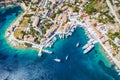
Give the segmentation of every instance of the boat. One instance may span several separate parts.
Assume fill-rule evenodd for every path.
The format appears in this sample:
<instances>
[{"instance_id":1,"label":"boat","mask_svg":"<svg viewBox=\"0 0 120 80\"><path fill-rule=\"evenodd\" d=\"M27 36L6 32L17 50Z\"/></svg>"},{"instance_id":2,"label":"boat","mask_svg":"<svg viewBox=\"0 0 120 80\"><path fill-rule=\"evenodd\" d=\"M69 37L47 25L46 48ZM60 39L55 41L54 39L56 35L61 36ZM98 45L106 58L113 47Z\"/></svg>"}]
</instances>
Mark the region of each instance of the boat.
<instances>
[{"instance_id":1,"label":"boat","mask_svg":"<svg viewBox=\"0 0 120 80\"><path fill-rule=\"evenodd\" d=\"M71 32L74 32L74 29L71 29Z\"/></svg>"},{"instance_id":2,"label":"boat","mask_svg":"<svg viewBox=\"0 0 120 80\"><path fill-rule=\"evenodd\" d=\"M55 58L54 61L59 62L61 62L61 59Z\"/></svg>"},{"instance_id":3,"label":"boat","mask_svg":"<svg viewBox=\"0 0 120 80\"><path fill-rule=\"evenodd\" d=\"M68 60L69 56L66 56L66 60Z\"/></svg>"},{"instance_id":4,"label":"boat","mask_svg":"<svg viewBox=\"0 0 120 80\"><path fill-rule=\"evenodd\" d=\"M67 34L69 34L71 37L72 33L71 32Z\"/></svg>"},{"instance_id":5,"label":"boat","mask_svg":"<svg viewBox=\"0 0 120 80\"><path fill-rule=\"evenodd\" d=\"M80 43L79 45L79 41L76 45L76 47L79 47Z\"/></svg>"},{"instance_id":6,"label":"boat","mask_svg":"<svg viewBox=\"0 0 120 80\"><path fill-rule=\"evenodd\" d=\"M120 73L117 74L120 75Z\"/></svg>"},{"instance_id":7,"label":"boat","mask_svg":"<svg viewBox=\"0 0 120 80\"><path fill-rule=\"evenodd\" d=\"M91 39L86 43L88 44L85 44L82 48L82 49L86 49L87 48L91 45L94 40L95 39Z\"/></svg>"},{"instance_id":8,"label":"boat","mask_svg":"<svg viewBox=\"0 0 120 80\"><path fill-rule=\"evenodd\" d=\"M52 51L43 49L42 51L46 53L52 54L53 52Z\"/></svg>"},{"instance_id":9,"label":"boat","mask_svg":"<svg viewBox=\"0 0 120 80\"><path fill-rule=\"evenodd\" d=\"M87 49L85 49L83 53L85 54L92 50L94 47L94 45L90 45Z\"/></svg>"},{"instance_id":10,"label":"boat","mask_svg":"<svg viewBox=\"0 0 120 80\"><path fill-rule=\"evenodd\" d=\"M92 43L88 43L86 44L81 48L84 49L88 48L91 44Z\"/></svg>"}]
</instances>

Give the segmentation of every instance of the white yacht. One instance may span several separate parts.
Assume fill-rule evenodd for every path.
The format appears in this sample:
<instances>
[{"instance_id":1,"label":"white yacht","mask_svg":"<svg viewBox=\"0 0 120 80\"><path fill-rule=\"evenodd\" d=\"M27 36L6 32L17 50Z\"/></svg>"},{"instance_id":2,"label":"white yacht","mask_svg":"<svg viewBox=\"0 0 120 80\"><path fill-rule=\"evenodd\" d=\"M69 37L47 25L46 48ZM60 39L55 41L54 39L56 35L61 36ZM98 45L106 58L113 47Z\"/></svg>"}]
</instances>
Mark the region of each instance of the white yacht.
<instances>
[{"instance_id":1,"label":"white yacht","mask_svg":"<svg viewBox=\"0 0 120 80\"><path fill-rule=\"evenodd\" d=\"M67 61L69 57L69 56L67 54L66 59Z\"/></svg>"},{"instance_id":2,"label":"white yacht","mask_svg":"<svg viewBox=\"0 0 120 80\"><path fill-rule=\"evenodd\" d=\"M83 53L85 54L92 50L94 47L94 45L90 45L87 49L85 49Z\"/></svg>"},{"instance_id":3,"label":"white yacht","mask_svg":"<svg viewBox=\"0 0 120 80\"><path fill-rule=\"evenodd\" d=\"M80 43L79 45L79 41L76 45L76 47L79 47Z\"/></svg>"},{"instance_id":4,"label":"white yacht","mask_svg":"<svg viewBox=\"0 0 120 80\"><path fill-rule=\"evenodd\" d=\"M72 32L70 32L69 34L71 37L72 33Z\"/></svg>"},{"instance_id":5,"label":"white yacht","mask_svg":"<svg viewBox=\"0 0 120 80\"><path fill-rule=\"evenodd\" d=\"M61 62L61 59L55 58L54 61L59 62Z\"/></svg>"},{"instance_id":6,"label":"white yacht","mask_svg":"<svg viewBox=\"0 0 120 80\"><path fill-rule=\"evenodd\" d=\"M120 73L117 74L120 75Z\"/></svg>"},{"instance_id":7,"label":"white yacht","mask_svg":"<svg viewBox=\"0 0 120 80\"><path fill-rule=\"evenodd\" d=\"M43 49L42 51L46 53L52 54L53 52L52 51Z\"/></svg>"},{"instance_id":8,"label":"white yacht","mask_svg":"<svg viewBox=\"0 0 120 80\"><path fill-rule=\"evenodd\" d=\"M81 48L84 49L88 48L91 44L92 43L88 43L86 44Z\"/></svg>"},{"instance_id":9,"label":"white yacht","mask_svg":"<svg viewBox=\"0 0 120 80\"><path fill-rule=\"evenodd\" d=\"M72 32L74 32L74 29L71 29Z\"/></svg>"},{"instance_id":10,"label":"white yacht","mask_svg":"<svg viewBox=\"0 0 120 80\"><path fill-rule=\"evenodd\" d=\"M91 45L94 40L95 39L91 39L86 43L88 44L85 44L82 48L82 49L86 49L87 48Z\"/></svg>"}]
</instances>

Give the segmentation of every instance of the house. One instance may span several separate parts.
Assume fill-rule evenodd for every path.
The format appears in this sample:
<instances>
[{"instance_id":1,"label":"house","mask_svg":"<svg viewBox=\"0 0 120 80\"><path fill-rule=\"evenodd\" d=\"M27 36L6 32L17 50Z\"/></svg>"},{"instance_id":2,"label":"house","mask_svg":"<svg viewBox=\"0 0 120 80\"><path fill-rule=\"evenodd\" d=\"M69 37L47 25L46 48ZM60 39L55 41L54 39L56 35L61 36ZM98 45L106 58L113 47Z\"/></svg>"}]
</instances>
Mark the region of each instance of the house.
<instances>
[{"instance_id":1,"label":"house","mask_svg":"<svg viewBox=\"0 0 120 80\"><path fill-rule=\"evenodd\" d=\"M62 9L62 11L66 11L64 10L68 9L68 6L63 6Z\"/></svg>"},{"instance_id":2,"label":"house","mask_svg":"<svg viewBox=\"0 0 120 80\"><path fill-rule=\"evenodd\" d=\"M49 0L54 4L55 4L60 1L58 0Z\"/></svg>"},{"instance_id":3,"label":"house","mask_svg":"<svg viewBox=\"0 0 120 80\"><path fill-rule=\"evenodd\" d=\"M117 37L115 37L114 41L116 45L120 47L120 39Z\"/></svg>"},{"instance_id":4,"label":"house","mask_svg":"<svg viewBox=\"0 0 120 80\"><path fill-rule=\"evenodd\" d=\"M95 32L99 38L102 38L103 37L102 33L98 31L95 27L92 27Z\"/></svg>"},{"instance_id":5,"label":"house","mask_svg":"<svg viewBox=\"0 0 120 80\"><path fill-rule=\"evenodd\" d=\"M53 26L48 30L47 31L45 35L45 37L50 37L51 35L52 34L53 34L55 30L59 27L57 24L53 24Z\"/></svg>"},{"instance_id":6,"label":"house","mask_svg":"<svg viewBox=\"0 0 120 80\"><path fill-rule=\"evenodd\" d=\"M38 3L38 0L31 0L31 2L36 3Z\"/></svg>"},{"instance_id":7,"label":"house","mask_svg":"<svg viewBox=\"0 0 120 80\"><path fill-rule=\"evenodd\" d=\"M70 25L71 24L66 23L64 26L64 32L65 32L69 29Z\"/></svg>"},{"instance_id":8,"label":"house","mask_svg":"<svg viewBox=\"0 0 120 80\"><path fill-rule=\"evenodd\" d=\"M37 27L39 22L39 17L37 16L35 16L32 24L33 27Z\"/></svg>"},{"instance_id":9,"label":"house","mask_svg":"<svg viewBox=\"0 0 120 80\"><path fill-rule=\"evenodd\" d=\"M70 15L73 14L73 8L69 7L68 10Z\"/></svg>"}]
</instances>

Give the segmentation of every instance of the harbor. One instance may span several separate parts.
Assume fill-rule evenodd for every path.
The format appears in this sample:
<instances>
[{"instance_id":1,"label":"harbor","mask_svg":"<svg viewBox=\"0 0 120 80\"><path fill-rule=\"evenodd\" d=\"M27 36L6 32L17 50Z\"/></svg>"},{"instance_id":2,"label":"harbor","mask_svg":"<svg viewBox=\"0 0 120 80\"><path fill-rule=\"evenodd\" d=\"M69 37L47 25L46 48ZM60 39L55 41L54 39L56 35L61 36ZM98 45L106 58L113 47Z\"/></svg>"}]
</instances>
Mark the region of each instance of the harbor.
<instances>
[{"instance_id":1,"label":"harbor","mask_svg":"<svg viewBox=\"0 0 120 80\"><path fill-rule=\"evenodd\" d=\"M5 33L7 27L9 27L9 31L6 32L10 33L7 37L3 37L6 35L4 34L0 35L0 70L4 70L7 74L5 79L10 80L23 80L21 79L30 80L80 80L78 79L85 80L104 80L102 79L109 80L118 80L120 79L119 66L119 62L112 56L111 52L112 48L107 48L110 46L105 46L104 43L108 42L108 39L102 42L102 39L107 37L99 32L99 31L89 20L89 16L85 13L80 10L79 12L83 12L81 13L77 13L73 11L70 11L71 9L67 4L61 5L62 1L64 3L64 0L59 0L55 7L51 7L54 9L46 10L46 8L47 0L46 1L42 0L40 5L38 6L40 7L44 5L45 11L40 8L33 12L33 16L29 18L22 15L20 16L23 17L24 16L23 22L20 22L21 19L18 15L21 10L19 7L8 8L8 13L7 10L6 10L2 12L1 13L2 18L0 24L0 31L4 33ZM63 7L62 8L62 12L59 14L54 17L56 18L52 18L50 14L54 14L55 9L59 9L59 6ZM28 13L30 10L30 6L35 7L30 5L29 3L28 10L26 10L24 14ZM14 33L17 29L20 34L16 36L15 38ZM7 38L11 45L10 45L6 42ZM10 26L10 23L15 23L14 25ZM26 28L24 27L26 23L31 23L26 25ZM17 49L17 46L22 47L19 49ZM25 45L26 46L28 47L24 49ZM2 76L3 75L5 74L1 72ZM81 18L81 14L83 18ZM20 27L19 23L21 23ZM54 4L56 3L51 2ZM40 15L36 14L39 13ZM81 20L79 20L80 17ZM72 14L70 13L73 12ZM20 44L21 46L18 45Z\"/></svg>"},{"instance_id":2,"label":"harbor","mask_svg":"<svg viewBox=\"0 0 120 80\"><path fill-rule=\"evenodd\" d=\"M40 79L46 80L50 79L55 80L73 80L76 76L78 79L79 80L80 78L84 80L102 80L103 78L107 80L111 80L111 76L118 76L116 71L112 71L114 70L108 65L109 61L107 61L105 57L102 54L100 47L98 47L98 45L93 49L96 49L98 54L94 53L94 50L86 55L83 54L82 47L87 43L88 39L85 34L84 29L82 28L77 27L74 31L72 36L65 39L55 39L57 40L51 48L50 51L54 51L52 52L56 54L48 55L42 55L42 57L38 57L38 53L36 50L28 49L24 50L20 49L16 49L9 46L5 39L4 35L0 35L0 39L1 43L0 47L0 56L1 54L0 61L1 61L0 66L0 70L6 70L8 74L9 72L9 77L6 78L9 80L14 80L14 79L18 80L22 80L23 78L27 80L34 79L34 80L39 78ZM1 32L5 33L5 26L2 26L0 30L1 30ZM7 25L6 21L2 22L1 21L0 25L6 24L6 27L9 27L9 25ZM57 62L53 60L57 58L63 61L59 63ZM100 61L104 62L105 66L98 62ZM92 79L91 76L87 76L86 74L91 75L90 71L92 71ZM78 47L76 47L76 45L79 41L80 46ZM104 68L107 68L108 70L109 71L105 71ZM93 76L97 76L97 78L93 78ZM96 69L93 67L90 66L95 66L96 68ZM41 51L45 48L40 47L42 48ZM7 21L9 22L9 17ZM96 70L97 72L99 74L96 74ZM111 72L115 74L108 73ZM83 78L80 76L83 75ZM102 74L102 78L100 77ZM11 14L13 12L12 10ZM108 75L107 77L105 76ZM87 78L89 79L84 79ZM67 57L68 55L68 59ZM1 74L3 74L2 72ZM80 75L78 75L79 73ZM6 76L8 76L7 74ZM108 69L109 68L111 69ZM86 73L83 73L84 72ZM64 75L61 75L62 74ZM14 75L16 76L13 76ZM18 76L20 77L17 77ZM98 78L99 76L99 79Z\"/></svg>"}]
</instances>

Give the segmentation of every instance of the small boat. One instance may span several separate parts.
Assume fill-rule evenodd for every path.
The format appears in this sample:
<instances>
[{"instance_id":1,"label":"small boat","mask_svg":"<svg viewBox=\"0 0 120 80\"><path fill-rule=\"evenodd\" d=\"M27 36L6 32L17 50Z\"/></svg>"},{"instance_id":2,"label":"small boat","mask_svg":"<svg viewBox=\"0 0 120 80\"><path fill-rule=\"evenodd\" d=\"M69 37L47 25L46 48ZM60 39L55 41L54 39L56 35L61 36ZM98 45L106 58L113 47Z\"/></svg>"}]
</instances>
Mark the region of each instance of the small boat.
<instances>
[{"instance_id":1,"label":"small boat","mask_svg":"<svg viewBox=\"0 0 120 80\"><path fill-rule=\"evenodd\" d=\"M69 35L71 36L72 34L70 31Z\"/></svg>"},{"instance_id":2,"label":"small boat","mask_svg":"<svg viewBox=\"0 0 120 80\"><path fill-rule=\"evenodd\" d=\"M54 61L59 62L61 62L61 59L55 58Z\"/></svg>"},{"instance_id":3,"label":"small boat","mask_svg":"<svg viewBox=\"0 0 120 80\"><path fill-rule=\"evenodd\" d=\"M120 73L117 74L120 75Z\"/></svg>"},{"instance_id":4,"label":"small boat","mask_svg":"<svg viewBox=\"0 0 120 80\"><path fill-rule=\"evenodd\" d=\"M69 56L66 56L66 60L68 60Z\"/></svg>"},{"instance_id":5,"label":"small boat","mask_svg":"<svg viewBox=\"0 0 120 80\"><path fill-rule=\"evenodd\" d=\"M79 41L76 45L76 47L79 47L80 43L79 45Z\"/></svg>"}]
</instances>

